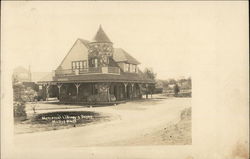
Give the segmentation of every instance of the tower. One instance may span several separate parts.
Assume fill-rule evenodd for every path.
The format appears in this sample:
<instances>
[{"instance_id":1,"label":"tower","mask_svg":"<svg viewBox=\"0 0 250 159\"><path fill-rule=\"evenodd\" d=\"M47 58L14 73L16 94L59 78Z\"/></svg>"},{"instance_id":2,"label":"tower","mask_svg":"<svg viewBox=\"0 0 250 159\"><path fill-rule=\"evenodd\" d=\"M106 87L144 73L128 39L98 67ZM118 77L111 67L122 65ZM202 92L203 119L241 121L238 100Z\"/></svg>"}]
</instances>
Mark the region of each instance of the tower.
<instances>
[{"instance_id":1,"label":"tower","mask_svg":"<svg viewBox=\"0 0 250 159\"><path fill-rule=\"evenodd\" d=\"M104 67L109 65L109 58L113 56L113 44L110 40L106 34L103 30L101 26L101 24L99 28L99 29L96 34L94 38L90 44L89 45L89 59L90 63L94 66L95 61L98 61L98 66Z\"/></svg>"}]
</instances>

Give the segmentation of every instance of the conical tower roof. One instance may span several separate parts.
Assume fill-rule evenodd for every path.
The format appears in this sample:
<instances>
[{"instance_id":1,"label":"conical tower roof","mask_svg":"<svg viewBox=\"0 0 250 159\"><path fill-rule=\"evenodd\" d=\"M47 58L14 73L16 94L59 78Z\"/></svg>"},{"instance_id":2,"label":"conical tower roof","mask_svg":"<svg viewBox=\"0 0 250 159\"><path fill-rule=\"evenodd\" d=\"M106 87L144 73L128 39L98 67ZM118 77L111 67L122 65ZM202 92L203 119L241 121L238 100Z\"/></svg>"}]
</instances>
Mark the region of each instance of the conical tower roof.
<instances>
[{"instance_id":1,"label":"conical tower roof","mask_svg":"<svg viewBox=\"0 0 250 159\"><path fill-rule=\"evenodd\" d=\"M93 40L93 42L101 42L112 43L102 28L101 24L99 28L99 29L96 34Z\"/></svg>"}]
</instances>

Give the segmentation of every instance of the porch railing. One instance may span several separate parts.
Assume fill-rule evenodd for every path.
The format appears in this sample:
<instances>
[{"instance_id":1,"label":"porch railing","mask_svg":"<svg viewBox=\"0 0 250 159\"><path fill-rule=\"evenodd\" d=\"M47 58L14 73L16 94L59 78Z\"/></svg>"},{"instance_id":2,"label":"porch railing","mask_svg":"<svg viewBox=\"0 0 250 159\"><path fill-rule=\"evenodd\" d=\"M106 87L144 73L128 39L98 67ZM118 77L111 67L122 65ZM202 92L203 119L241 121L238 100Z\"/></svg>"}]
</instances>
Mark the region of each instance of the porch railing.
<instances>
[{"instance_id":1,"label":"porch railing","mask_svg":"<svg viewBox=\"0 0 250 159\"><path fill-rule=\"evenodd\" d=\"M61 76L78 75L86 74L101 73L116 74L120 74L120 68L116 67L88 67L90 68L78 69L63 69L55 70L55 75L57 76Z\"/></svg>"}]
</instances>

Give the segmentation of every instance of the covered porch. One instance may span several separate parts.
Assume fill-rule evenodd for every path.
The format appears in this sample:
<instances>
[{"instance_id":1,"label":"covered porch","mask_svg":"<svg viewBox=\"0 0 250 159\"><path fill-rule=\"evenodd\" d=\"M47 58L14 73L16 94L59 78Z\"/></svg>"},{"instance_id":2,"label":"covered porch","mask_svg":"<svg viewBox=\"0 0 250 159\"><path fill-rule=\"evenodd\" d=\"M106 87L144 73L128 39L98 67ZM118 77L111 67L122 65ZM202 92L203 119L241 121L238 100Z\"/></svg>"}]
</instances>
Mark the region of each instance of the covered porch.
<instances>
[{"instance_id":1,"label":"covered porch","mask_svg":"<svg viewBox=\"0 0 250 159\"><path fill-rule=\"evenodd\" d=\"M52 82L41 83L42 88L45 101L49 97L53 96L58 98L60 103L69 103L92 104L117 104L131 100L141 99L144 91L148 97L147 93L152 93L150 87L154 84L150 83L127 82L56 82L50 81Z\"/></svg>"}]
</instances>

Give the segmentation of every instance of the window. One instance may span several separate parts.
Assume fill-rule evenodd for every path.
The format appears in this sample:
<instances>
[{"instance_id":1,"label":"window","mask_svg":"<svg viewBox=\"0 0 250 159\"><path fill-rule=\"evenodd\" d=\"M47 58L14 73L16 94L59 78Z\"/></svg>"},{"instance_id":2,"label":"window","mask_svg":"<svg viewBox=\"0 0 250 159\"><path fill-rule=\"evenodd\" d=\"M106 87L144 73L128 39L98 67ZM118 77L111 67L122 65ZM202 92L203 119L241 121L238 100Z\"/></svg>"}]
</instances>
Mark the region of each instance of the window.
<instances>
[{"instance_id":1,"label":"window","mask_svg":"<svg viewBox=\"0 0 250 159\"><path fill-rule=\"evenodd\" d=\"M135 72L138 73L138 69L136 64L135 67Z\"/></svg>"},{"instance_id":2,"label":"window","mask_svg":"<svg viewBox=\"0 0 250 159\"><path fill-rule=\"evenodd\" d=\"M131 64L131 68L130 72L135 72L135 65Z\"/></svg>"},{"instance_id":3,"label":"window","mask_svg":"<svg viewBox=\"0 0 250 159\"><path fill-rule=\"evenodd\" d=\"M72 69L76 68L76 65L75 67L76 63L74 62L72 62Z\"/></svg>"},{"instance_id":4,"label":"window","mask_svg":"<svg viewBox=\"0 0 250 159\"><path fill-rule=\"evenodd\" d=\"M94 58L96 59L93 59L93 61L94 67L98 67L98 59Z\"/></svg>"},{"instance_id":5,"label":"window","mask_svg":"<svg viewBox=\"0 0 250 159\"><path fill-rule=\"evenodd\" d=\"M137 65L133 64L130 64L124 63L124 72L128 72L137 73L138 72Z\"/></svg>"},{"instance_id":6,"label":"window","mask_svg":"<svg viewBox=\"0 0 250 159\"><path fill-rule=\"evenodd\" d=\"M87 61L83 61L83 68L87 68Z\"/></svg>"},{"instance_id":7,"label":"window","mask_svg":"<svg viewBox=\"0 0 250 159\"><path fill-rule=\"evenodd\" d=\"M80 69L87 68L87 61L72 61L72 69Z\"/></svg>"},{"instance_id":8,"label":"window","mask_svg":"<svg viewBox=\"0 0 250 159\"><path fill-rule=\"evenodd\" d=\"M138 72L137 65L133 64L130 64L124 63L124 72L138 73L136 72Z\"/></svg>"},{"instance_id":9,"label":"window","mask_svg":"<svg viewBox=\"0 0 250 159\"><path fill-rule=\"evenodd\" d=\"M129 72L129 64L125 63L124 66L124 70L125 72Z\"/></svg>"}]
</instances>

